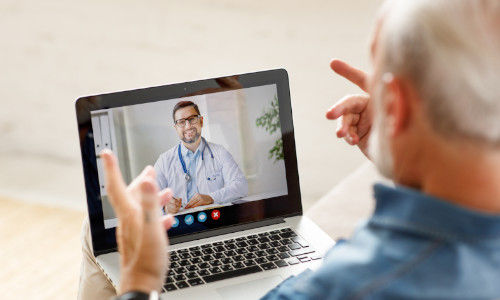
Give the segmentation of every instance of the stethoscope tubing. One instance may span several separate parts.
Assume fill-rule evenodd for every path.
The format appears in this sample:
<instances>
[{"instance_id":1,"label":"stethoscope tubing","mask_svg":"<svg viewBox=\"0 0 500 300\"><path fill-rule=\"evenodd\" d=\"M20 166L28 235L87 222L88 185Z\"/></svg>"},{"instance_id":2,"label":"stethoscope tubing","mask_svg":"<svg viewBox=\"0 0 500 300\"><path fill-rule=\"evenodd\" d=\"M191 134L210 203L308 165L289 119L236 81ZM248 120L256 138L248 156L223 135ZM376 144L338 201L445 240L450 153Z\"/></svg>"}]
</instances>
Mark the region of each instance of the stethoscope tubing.
<instances>
[{"instance_id":1,"label":"stethoscope tubing","mask_svg":"<svg viewBox=\"0 0 500 300\"><path fill-rule=\"evenodd\" d=\"M181 149L181 142L178 146L178 154L179 160L182 166L185 176L186 181L190 181L191 180L191 176L188 173L188 171L184 160L182 156ZM209 145L203 137L202 139L205 145L201 153L202 159L203 162L204 158L204 154L205 148L208 148L209 151L212 159L214 159L214 156L212 151Z\"/></svg>"}]
</instances>

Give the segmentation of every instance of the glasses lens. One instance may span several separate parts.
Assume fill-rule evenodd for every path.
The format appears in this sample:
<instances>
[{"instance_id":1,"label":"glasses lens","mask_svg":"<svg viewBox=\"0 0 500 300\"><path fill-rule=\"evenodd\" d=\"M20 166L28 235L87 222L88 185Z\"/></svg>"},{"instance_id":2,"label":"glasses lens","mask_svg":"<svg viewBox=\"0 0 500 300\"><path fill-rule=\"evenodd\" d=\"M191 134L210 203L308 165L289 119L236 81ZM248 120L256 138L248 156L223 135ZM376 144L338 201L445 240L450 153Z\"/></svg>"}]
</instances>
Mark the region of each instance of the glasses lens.
<instances>
[{"instance_id":1,"label":"glasses lens","mask_svg":"<svg viewBox=\"0 0 500 300\"><path fill-rule=\"evenodd\" d=\"M197 124L200 116L199 115L195 115L185 119L180 119L175 122L175 125L179 127L184 127L186 125L186 121L189 122L190 125Z\"/></svg>"}]
</instances>

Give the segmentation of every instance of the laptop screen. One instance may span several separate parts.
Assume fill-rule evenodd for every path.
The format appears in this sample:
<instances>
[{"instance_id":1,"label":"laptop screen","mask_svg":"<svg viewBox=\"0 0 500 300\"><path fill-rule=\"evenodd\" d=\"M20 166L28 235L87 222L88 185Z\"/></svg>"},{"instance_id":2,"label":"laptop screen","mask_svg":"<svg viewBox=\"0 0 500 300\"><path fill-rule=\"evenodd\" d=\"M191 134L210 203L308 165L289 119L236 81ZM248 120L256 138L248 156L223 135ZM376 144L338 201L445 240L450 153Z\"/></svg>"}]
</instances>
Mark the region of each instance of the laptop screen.
<instances>
[{"instance_id":1,"label":"laptop screen","mask_svg":"<svg viewBox=\"0 0 500 300\"><path fill-rule=\"evenodd\" d=\"M124 179L128 185L148 164L154 167L159 190L169 188L174 196L169 204L162 208L162 212L174 215L174 226L167 232L170 238L241 224L300 213L300 200L287 77L283 69L160 87L80 98L77 102L77 108L88 205L94 243L112 245L115 239L109 233L117 226L117 219L107 197L104 171L97 153L106 148L112 149L117 157Z\"/></svg>"}]
</instances>

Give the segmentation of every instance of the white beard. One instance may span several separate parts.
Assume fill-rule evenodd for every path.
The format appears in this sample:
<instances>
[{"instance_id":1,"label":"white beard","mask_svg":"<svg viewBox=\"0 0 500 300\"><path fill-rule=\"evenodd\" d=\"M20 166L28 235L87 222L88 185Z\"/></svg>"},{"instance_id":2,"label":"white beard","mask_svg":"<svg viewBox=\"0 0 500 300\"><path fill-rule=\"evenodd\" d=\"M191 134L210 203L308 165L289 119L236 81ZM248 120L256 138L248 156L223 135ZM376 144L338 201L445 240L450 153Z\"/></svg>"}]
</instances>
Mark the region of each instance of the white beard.
<instances>
[{"instance_id":1,"label":"white beard","mask_svg":"<svg viewBox=\"0 0 500 300\"><path fill-rule=\"evenodd\" d=\"M368 149L371 160L375 165L380 173L384 176L390 179L393 179L394 171L394 160L390 148L390 142L386 126L386 115L383 107L384 97L384 92L383 83L379 83L372 98L374 106L374 119L371 130L369 141Z\"/></svg>"}]
</instances>

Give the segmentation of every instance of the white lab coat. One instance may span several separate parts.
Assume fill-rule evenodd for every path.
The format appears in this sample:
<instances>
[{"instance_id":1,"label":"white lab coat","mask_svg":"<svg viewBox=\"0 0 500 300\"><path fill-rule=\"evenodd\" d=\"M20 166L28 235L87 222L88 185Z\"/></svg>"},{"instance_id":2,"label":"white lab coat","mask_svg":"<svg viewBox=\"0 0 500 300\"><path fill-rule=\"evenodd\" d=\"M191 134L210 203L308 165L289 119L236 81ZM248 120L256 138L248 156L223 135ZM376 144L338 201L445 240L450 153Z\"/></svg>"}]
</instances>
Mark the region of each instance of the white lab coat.
<instances>
[{"instance_id":1,"label":"white lab coat","mask_svg":"<svg viewBox=\"0 0 500 300\"><path fill-rule=\"evenodd\" d=\"M212 158L209 150L204 144L204 158L202 160L200 155L196 171L196 182L199 194L203 194L211 196L214 200L214 204L227 204L235 200L248 195L248 185L247 180L230 153L223 146L205 141L204 142L208 143L214 157ZM176 146L165 152L160 155L154 166L157 174L157 179L160 189L168 187L173 191L173 196L177 198L182 198L182 208L191 200L187 198L187 182L185 178L185 174L178 156L178 149L179 143Z\"/></svg>"}]
</instances>

